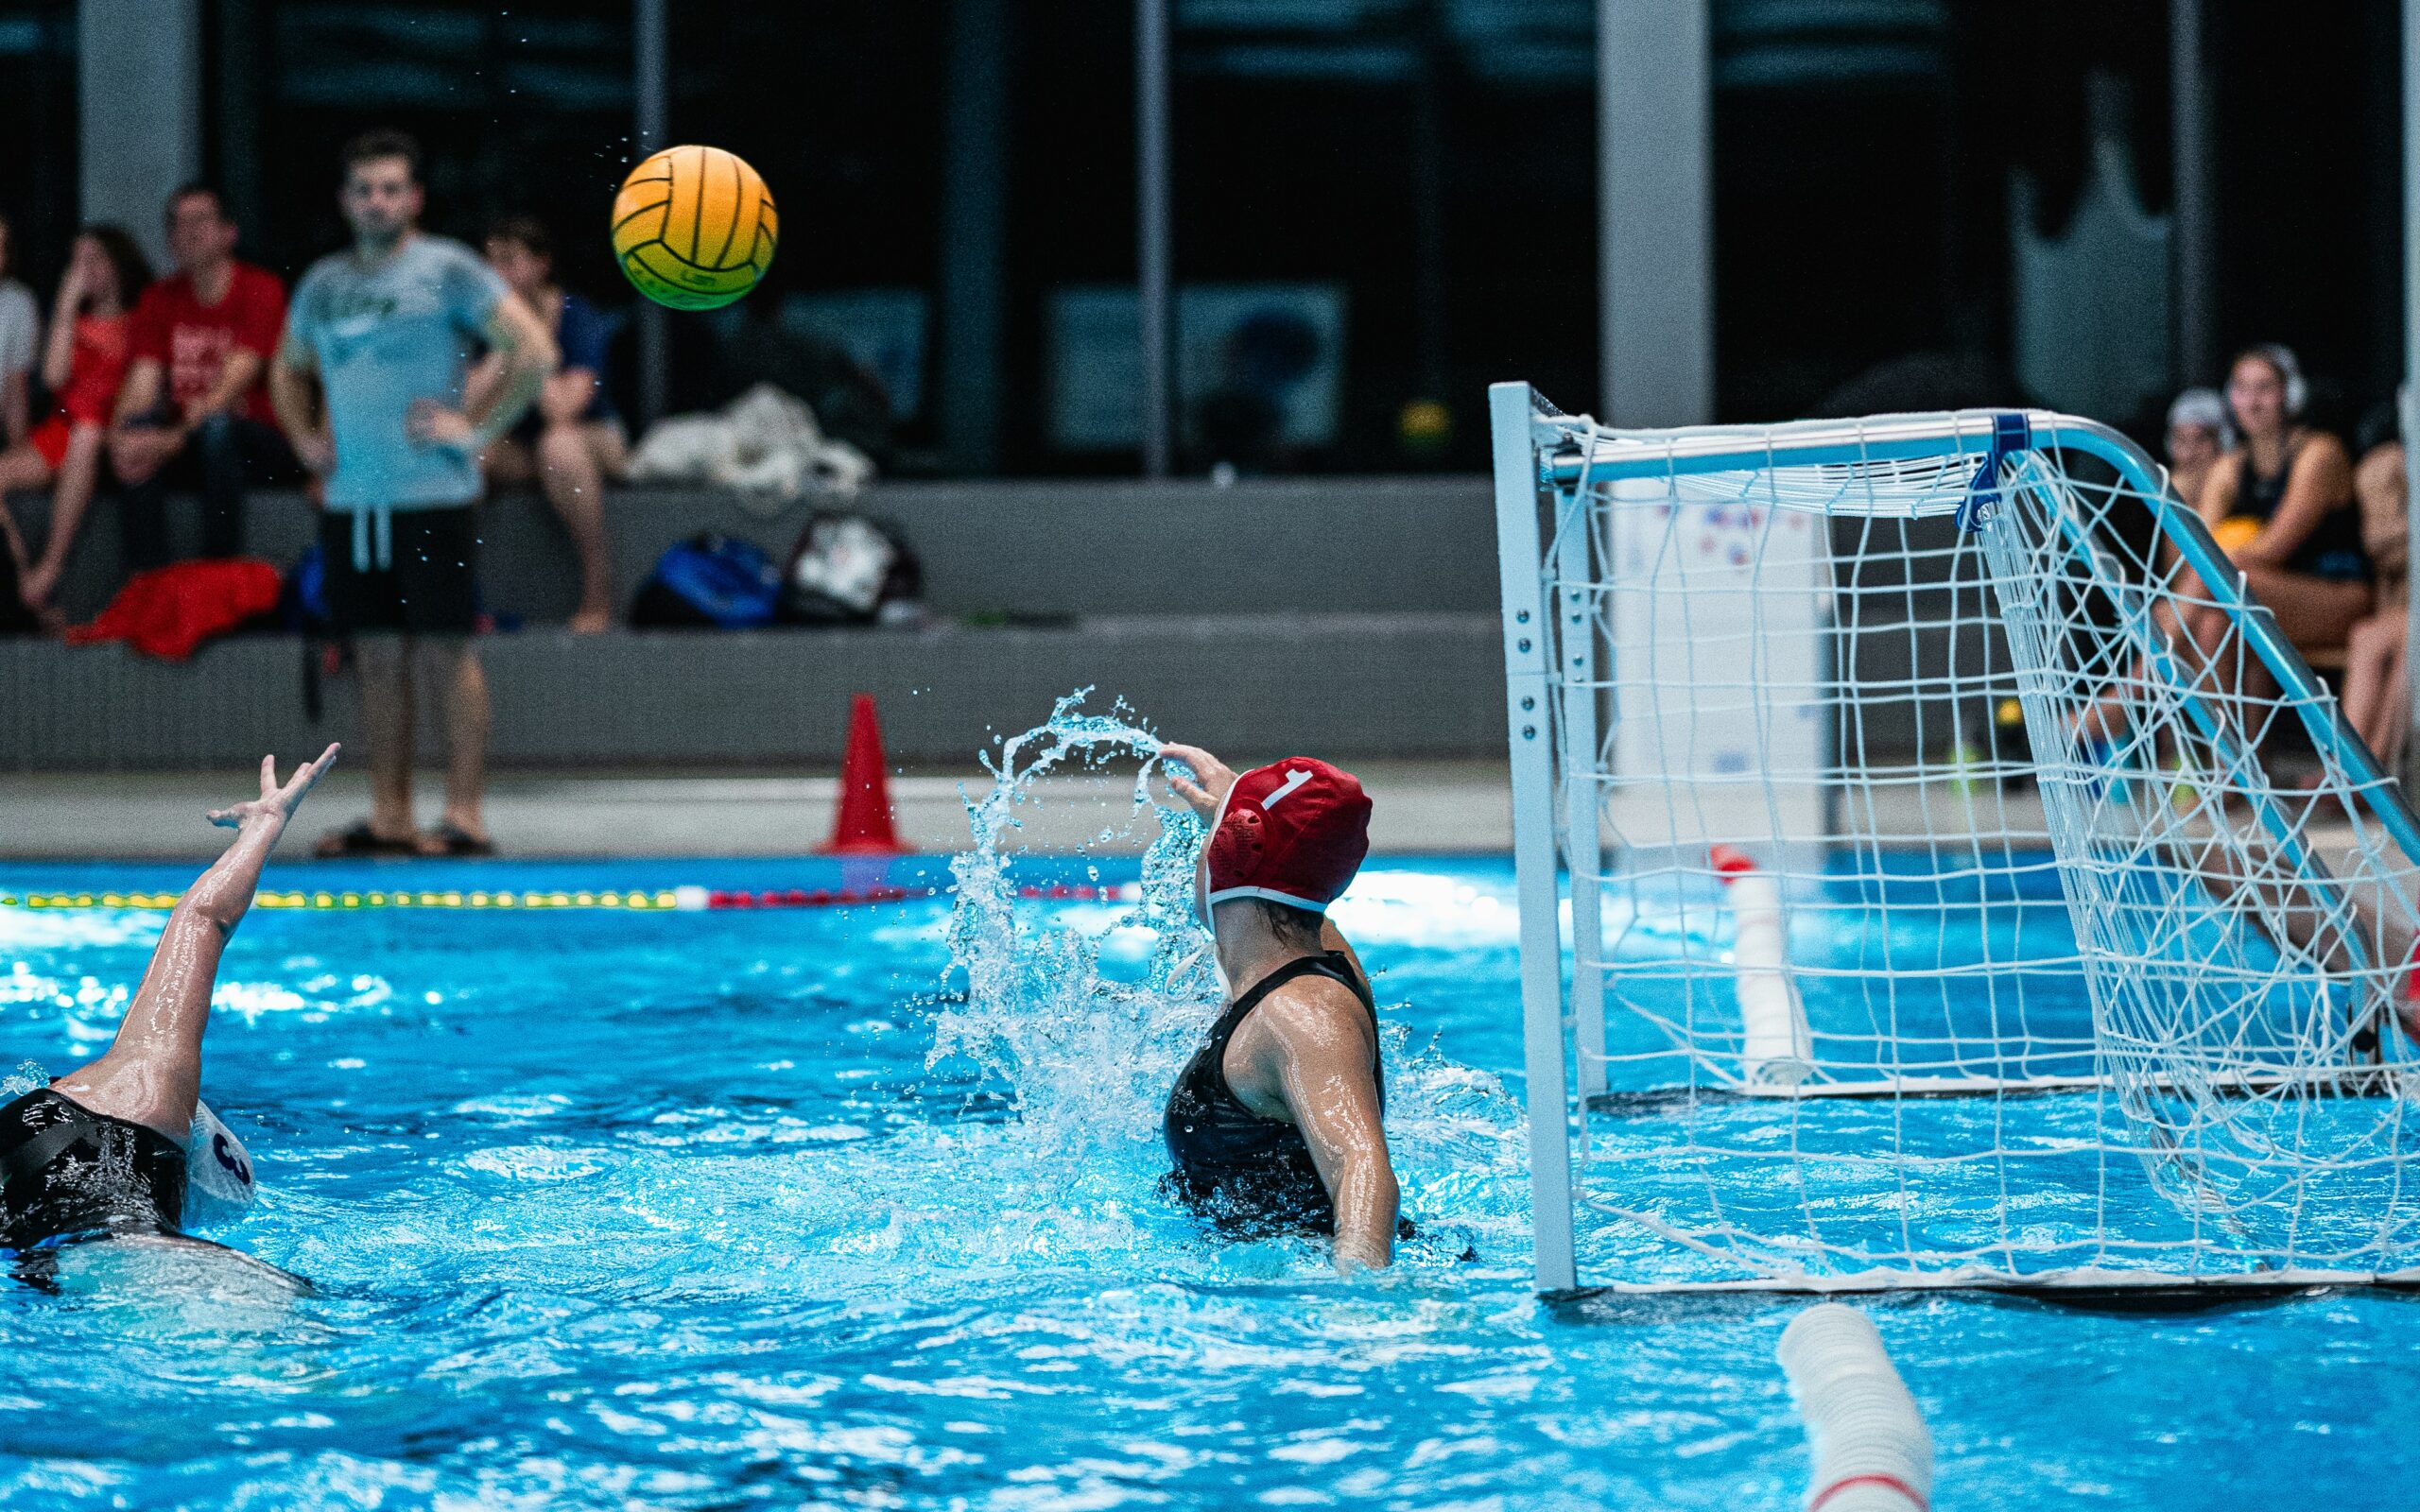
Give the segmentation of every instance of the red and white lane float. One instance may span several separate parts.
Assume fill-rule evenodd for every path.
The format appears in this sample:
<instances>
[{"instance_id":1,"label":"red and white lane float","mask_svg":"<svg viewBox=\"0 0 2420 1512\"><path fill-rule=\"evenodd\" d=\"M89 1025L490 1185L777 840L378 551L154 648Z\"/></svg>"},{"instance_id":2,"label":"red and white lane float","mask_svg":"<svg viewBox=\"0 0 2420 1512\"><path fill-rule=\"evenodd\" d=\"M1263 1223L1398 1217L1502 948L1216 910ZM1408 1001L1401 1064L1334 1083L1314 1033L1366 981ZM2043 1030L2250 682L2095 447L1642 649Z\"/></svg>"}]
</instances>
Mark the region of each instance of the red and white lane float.
<instances>
[{"instance_id":1,"label":"red and white lane float","mask_svg":"<svg viewBox=\"0 0 2420 1512\"><path fill-rule=\"evenodd\" d=\"M694 885L667 888L586 889L302 890L266 888L257 895L256 907L331 911L372 909L458 909L526 912L554 910L612 910L640 912L705 912L848 907L897 903L938 896L942 889L927 885L752 889L712 888ZM170 910L180 896L170 891L66 891L0 892L0 908ZM1140 897L1139 884L1060 884L1020 886L1019 898L1051 902L1131 902Z\"/></svg>"},{"instance_id":2,"label":"red and white lane float","mask_svg":"<svg viewBox=\"0 0 2420 1512\"><path fill-rule=\"evenodd\" d=\"M1917 1404L1890 1360L1874 1323L1861 1312L1837 1303L1822 1303L1799 1314L1785 1331L1776 1351L1806 1430L1815 1469L1804 1504L1808 1512L1928 1512L1933 1481L1933 1446Z\"/></svg>"},{"instance_id":3,"label":"red and white lane float","mask_svg":"<svg viewBox=\"0 0 2420 1512\"><path fill-rule=\"evenodd\" d=\"M1787 921L1777 880L1746 853L1727 845L1718 845L1710 850L1710 864L1722 882L1734 922L1733 970L1742 1037L1742 1079L1750 1089L1772 1091L1793 1088L1813 1072L1811 1035L1788 955Z\"/></svg>"}]
</instances>

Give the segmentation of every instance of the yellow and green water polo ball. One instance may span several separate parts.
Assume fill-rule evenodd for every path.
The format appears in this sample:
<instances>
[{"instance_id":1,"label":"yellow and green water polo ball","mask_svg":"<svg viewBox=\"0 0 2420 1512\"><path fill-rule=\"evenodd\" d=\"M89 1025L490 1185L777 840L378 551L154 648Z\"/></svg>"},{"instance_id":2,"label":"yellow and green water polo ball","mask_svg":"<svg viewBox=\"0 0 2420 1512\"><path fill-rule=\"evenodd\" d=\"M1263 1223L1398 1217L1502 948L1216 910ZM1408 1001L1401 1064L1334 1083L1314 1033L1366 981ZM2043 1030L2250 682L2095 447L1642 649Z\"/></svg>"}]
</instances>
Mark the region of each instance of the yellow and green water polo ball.
<instances>
[{"instance_id":1,"label":"yellow and green water polo ball","mask_svg":"<svg viewBox=\"0 0 2420 1512\"><path fill-rule=\"evenodd\" d=\"M612 241L618 264L633 286L651 301L680 310L708 310L730 304L752 291L770 266L778 243L778 219L773 200L756 171L738 156L712 146L678 146L657 152L636 166L623 183L613 208Z\"/></svg>"}]
</instances>

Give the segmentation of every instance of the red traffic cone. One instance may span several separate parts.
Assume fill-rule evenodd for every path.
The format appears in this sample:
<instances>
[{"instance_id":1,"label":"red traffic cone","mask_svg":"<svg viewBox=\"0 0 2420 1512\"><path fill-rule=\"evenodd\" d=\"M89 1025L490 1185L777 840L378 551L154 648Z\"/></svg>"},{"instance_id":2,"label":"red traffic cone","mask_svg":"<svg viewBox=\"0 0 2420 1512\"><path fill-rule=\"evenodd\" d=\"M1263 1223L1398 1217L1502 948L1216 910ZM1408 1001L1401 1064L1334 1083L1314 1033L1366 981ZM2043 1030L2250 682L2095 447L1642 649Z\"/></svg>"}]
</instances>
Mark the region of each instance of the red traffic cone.
<instances>
[{"instance_id":1,"label":"red traffic cone","mask_svg":"<svg viewBox=\"0 0 2420 1512\"><path fill-rule=\"evenodd\" d=\"M895 831L888 785L888 773L874 701L871 695L859 693L854 698L833 833L820 853L848 855L896 855L904 852Z\"/></svg>"}]
</instances>

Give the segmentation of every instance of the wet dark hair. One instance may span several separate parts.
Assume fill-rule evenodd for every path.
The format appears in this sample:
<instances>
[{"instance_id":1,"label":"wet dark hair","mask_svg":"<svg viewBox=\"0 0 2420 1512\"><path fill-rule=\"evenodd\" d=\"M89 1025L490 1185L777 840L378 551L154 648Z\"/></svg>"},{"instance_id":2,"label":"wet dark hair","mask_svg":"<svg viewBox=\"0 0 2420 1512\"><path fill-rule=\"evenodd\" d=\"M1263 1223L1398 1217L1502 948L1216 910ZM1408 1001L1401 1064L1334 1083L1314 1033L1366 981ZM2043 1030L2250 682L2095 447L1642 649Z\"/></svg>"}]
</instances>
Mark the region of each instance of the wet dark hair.
<instances>
[{"instance_id":1,"label":"wet dark hair","mask_svg":"<svg viewBox=\"0 0 2420 1512\"><path fill-rule=\"evenodd\" d=\"M2303 419L2310 399L2310 387L2299 358L2290 348L2279 343L2260 343L2243 350L2235 356L2226 369L2231 378L2236 369L2247 361L2257 361L2270 368L2282 387L2285 410L2290 422ZM2240 417L2234 415L2232 396L2228 400L2230 415L2240 428Z\"/></svg>"},{"instance_id":2,"label":"wet dark hair","mask_svg":"<svg viewBox=\"0 0 2420 1512\"><path fill-rule=\"evenodd\" d=\"M423 157L419 143L406 133L392 129L374 129L353 138L342 150L341 161L346 175L361 163L390 159L400 159L406 163L409 176L416 185L421 181Z\"/></svg>"},{"instance_id":3,"label":"wet dark hair","mask_svg":"<svg viewBox=\"0 0 2420 1512\"><path fill-rule=\"evenodd\" d=\"M113 266L118 285L118 298L121 307L130 310L153 280L152 268L136 242L125 229L114 224L89 224L79 231L79 236L89 236L98 243Z\"/></svg>"},{"instance_id":4,"label":"wet dark hair","mask_svg":"<svg viewBox=\"0 0 2420 1512\"><path fill-rule=\"evenodd\" d=\"M1263 898L1246 900L1253 904L1281 941L1291 948L1312 950L1319 949L1324 916L1312 910L1285 905Z\"/></svg>"},{"instance_id":5,"label":"wet dark hair","mask_svg":"<svg viewBox=\"0 0 2420 1512\"><path fill-rule=\"evenodd\" d=\"M2292 376L2273 347L2263 344L2249 347L2238 352L2227 364L2226 371L2230 374L2238 367L2248 361L2256 361L2270 369L2282 387L2290 382Z\"/></svg>"},{"instance_id":6,"label":"wet dark hair","mask_svg":"<svg viewBox=\"0 0 2420 1512\"><path fill-rule=\"evenodd\" d=\"M221 221L229 219L224 198L215 184L202 180L191 180L181 185L166 198L164 210L164 218L172 220L178 209L188 199L199 197L210 199L215 213Z\"/></svg>"},{"instance_id":7,"label":"wet dark hair","mask_svg":"<svg viewBox=\"0 0 2420 1512\"><path fill-rule=\"evenodd\" d=\"M499 217L490 224L485 238L488 242L502 241L513 243L551 265L555 255L552 236L544 223L533 215L515 215Z\"/></svg>"},{"instance_id":8,"label":"wet dark hair","mask_svg":"<svg viewBox=\"0 0 2420 1512\"><path fill-rule=\"evenodd\" d=\"M2395 401L2391 397L2378 400L2362 411L2355 428L2354 440L2354 455L2362 457L2380 446L2400 440L2400 423Z\"/></svg>"}]
</instances>

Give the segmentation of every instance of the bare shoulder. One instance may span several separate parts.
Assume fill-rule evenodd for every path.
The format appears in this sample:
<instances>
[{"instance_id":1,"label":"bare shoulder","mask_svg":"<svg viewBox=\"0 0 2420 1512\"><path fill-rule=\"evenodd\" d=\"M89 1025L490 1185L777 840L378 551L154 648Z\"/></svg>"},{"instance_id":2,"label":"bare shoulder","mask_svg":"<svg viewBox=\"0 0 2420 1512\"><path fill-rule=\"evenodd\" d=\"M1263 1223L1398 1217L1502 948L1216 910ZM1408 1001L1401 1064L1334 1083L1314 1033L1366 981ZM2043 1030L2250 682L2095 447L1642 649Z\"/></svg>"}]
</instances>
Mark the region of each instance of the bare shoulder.
<instances>
[{"instance_id":1,"label":"bare shoulder","mask_svg":"<svg viewBox=\"0 0 2420 1512\"><path fill-rule=\"evenodd\" d=\"M2365 507L2382 513L2400 515L2404 506L2407 484L2404 449L2399 442L2390 442L2372 449L2355 467L2355 490L2357 497Z\"/></svg>"},{"instance_id":2,"label":"bare shoulder","mask_svg":"<svg viewBox=\"0 0 2420 1512\"><path fill-rule=\"evenodd\" d=\"M1342 983L1322 974L1309 974L1288 981L1272 991L1253 1013L1246 1028L1256 1027L1275 1043L1298 1057L1367 1056L1376 1043L1371 1015L1356 993Z\"/></svg>"},{"instance_id":3,"label":"bare shoulder","mask_svg":"<svg viewBox=\"0 0 2420 1512\"><path fill-rule=\"evenodd\" d=\"M1288 1088L1305 1085L1369 1084L1375 1074L1377 1047L1372 1017L1350 988L1330 977L1307 974L1274 988L1247 1017L1230 1040L1223 1066L1231 1090L1245 1106L1263 1117L1290 1118Z\"/></svg>"},{"instance_id":4,"label":"bare shoulder","mask_svg":"<svg viewBox=\"0 0 2420 1512\"><path fill-rule=\"evenodd\" d=\"M2342 441L2332 433L2323 430L2311 431L2294 457L2294 470L2307 475L2349 475L2351 471L2350 456Z\"/></svg>"},{"instance_id":5,"label":"bare shoulder","mask_svg":"<svg viewBox=\"0 0 2420 1512\"><path fill-rule=\"evenodd\" d=\"M2364 487L2379 488L2401 485L2404 477L2406 459L2402 442L2391 440L2372 448L2356 466L2356 476Z\"/></svg>"}]
</instances>

